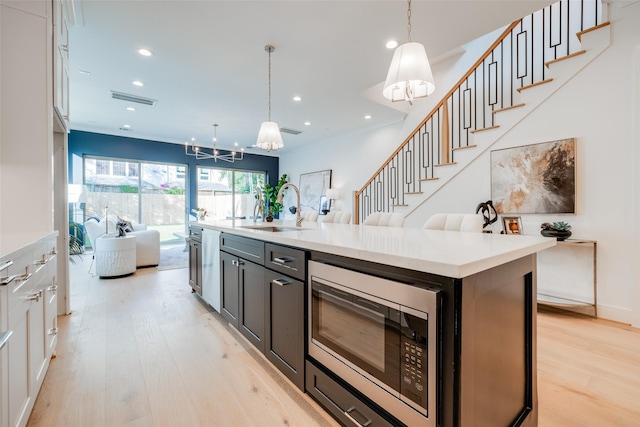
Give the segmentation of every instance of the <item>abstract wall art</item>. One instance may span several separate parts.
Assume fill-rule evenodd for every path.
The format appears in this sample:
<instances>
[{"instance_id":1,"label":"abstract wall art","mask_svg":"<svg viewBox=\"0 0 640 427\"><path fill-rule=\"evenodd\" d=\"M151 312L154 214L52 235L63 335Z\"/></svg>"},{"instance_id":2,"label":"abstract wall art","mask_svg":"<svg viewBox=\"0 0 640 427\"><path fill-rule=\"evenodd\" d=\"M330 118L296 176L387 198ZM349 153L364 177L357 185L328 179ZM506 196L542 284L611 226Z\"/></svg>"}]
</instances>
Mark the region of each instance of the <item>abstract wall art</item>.
<instances>
[{"instance_id":1,"label":"abstract wall art","mask_svg":"<svg viewBox=\"0 0 640 427\"><path fill-rule=\"evenodd\" d=\"M543 214L575 213L576 166L576 142L574 138L560 140L491 151L491 190L493 203L498 213Z\"/></svg>"},{"instance_id":2,"label":"abstract wall art","mask_svg":"<svg viewBox=\"0 0 640 427\"><path fill-rule=\"evenodd\" d=\"M300 174L300 205L302 211L308 211L308 210L320 212L321 208L322 197L326 195L326 190L330 188L331 182L331 169L317 172Z\"/></svg>"}]
</instances>

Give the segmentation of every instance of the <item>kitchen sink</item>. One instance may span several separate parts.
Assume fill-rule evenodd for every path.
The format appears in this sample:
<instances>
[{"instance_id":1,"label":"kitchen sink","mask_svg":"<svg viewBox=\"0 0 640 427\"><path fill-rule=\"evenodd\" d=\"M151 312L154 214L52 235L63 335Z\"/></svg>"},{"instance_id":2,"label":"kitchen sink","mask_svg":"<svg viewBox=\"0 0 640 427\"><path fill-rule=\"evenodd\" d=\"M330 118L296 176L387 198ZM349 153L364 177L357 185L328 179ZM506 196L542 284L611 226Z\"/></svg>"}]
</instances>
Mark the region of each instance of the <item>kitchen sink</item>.
<instances>
[{"instance_id":1,"label":"kitchen sink","mask_svg":"<svg viewBox=\"0 0 640 427\"><path fill-rule=\"evenodd\" d=\"M299 227L281 226L269 226L258 225L254 226L238 226L238 228L252 229L257 230L272 232L298 231L308 230L309 229Z\"/></svg>"}]
</instances>

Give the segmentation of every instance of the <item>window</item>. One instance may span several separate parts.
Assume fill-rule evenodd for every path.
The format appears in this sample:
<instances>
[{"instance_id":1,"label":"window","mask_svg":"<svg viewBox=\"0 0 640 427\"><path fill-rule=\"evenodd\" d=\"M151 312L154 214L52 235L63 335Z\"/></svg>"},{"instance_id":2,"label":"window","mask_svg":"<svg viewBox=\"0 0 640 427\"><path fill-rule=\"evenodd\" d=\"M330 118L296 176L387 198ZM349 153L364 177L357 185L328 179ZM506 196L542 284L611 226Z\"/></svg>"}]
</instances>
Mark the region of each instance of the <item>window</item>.
<instances>
[{"instance_id":1,"label":"window","mask_svg":"<svg viewBox=\"0 0 640 427\"><path fill-rule=\"evenodd\" d=\"M125 162L113 161L112 164L112 168L113 166L112 172L113 176L126 176L126 170L127 170Z\"/></svg>"},{"instance_id":2,"label":"window","mask_svg":"<svg viewBox=\"0 0 640 427\"><path fill-rule=\"evenodd\" d=\"M139 164L137 163L133 163L129 162L128 165L128 176L133 177L138 177L139 175Z\"/></svg>"},{"instance_id":3,"label":"window","mask_svg":"<svg viewBox=\"0 0 640 427\"><path fill-rule=\"evenodd\" d=\"M243 171L228 169L219 169L198 167L197 207L206 209L208 213L208 219L215 220L230 218L252 218L255 204L255 194L263 188L266 177L265 172ZM201 179L204 175L207 179Z\"/></svg>"},{"instance_id":4,"label":"window","mask_svg":"<svg viewBox=\"0 0 640 427\"><path fill-rule=\"evenodd\" d=\"M131 161L120 159L107 159L93 158L86 156L84 160L84 184L88 190L85 211L86 217L94 216L103 217L105 212L134 222L146 224L148 228L159 230L161 242L177 240L173 232L184 232L186 221L186 167L182 165Z\"/></svg>"},{"instance_id":5,"label":"window","mask_svg":"<svg viewBox=\"0 0 640 427\"><path fill-rule=\"evenodd\" d=\"M106 160L96 160L95 163L95 171L96 175L110 175L110 161Z\"/></svg>"}]
</instances>

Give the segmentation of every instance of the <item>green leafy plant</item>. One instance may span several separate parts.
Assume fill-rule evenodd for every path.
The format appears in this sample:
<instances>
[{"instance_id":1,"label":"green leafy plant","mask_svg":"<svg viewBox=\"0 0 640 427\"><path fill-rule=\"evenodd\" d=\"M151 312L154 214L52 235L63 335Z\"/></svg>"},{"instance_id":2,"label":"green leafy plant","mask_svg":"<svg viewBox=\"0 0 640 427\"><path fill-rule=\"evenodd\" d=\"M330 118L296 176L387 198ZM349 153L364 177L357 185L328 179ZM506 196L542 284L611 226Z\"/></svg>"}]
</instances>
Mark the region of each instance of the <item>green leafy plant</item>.
<instances>
[{"instance_id":1,"label":"green leafy plant","mask_svg":"<svg viewBox=\"0 0 640 427\"><path fill-rule=\"evenodd\" d=\"M277 196L279 192L283 185L287 183L287 174L283 174L279 179L276 186L272 186L268 183L264 184L263 192L265 203L265 210L268 216L276 217L283 209L283 204L277 202Z\"/></svg>"},{"instance_id":2,"label":"green leafy plant","mask_svg":"<svg viewBox=\"0 0 640 427\"><path fill-rule=\"evenodd\" d=\"M551 223L547 222L541 224L541 229L544 230L564 231L568 231L571 229L571 225L563 221L558 221L560 222L555 222Z\"/></svg>"},{"instance_id":3,"label":"green leafy plant","mask_svg":"<svg viewBox=\"0 0 640 427\"><path fill-rule=\"evenodd\" d=\"M79 224L75 222L69 222L69 238L68 242L69 246L69 259L72 264L75 264L75 259L71 256L76 255L84 254L84 246L80 236L84 235L81 228Z\"/></svg>"}]
</instances>

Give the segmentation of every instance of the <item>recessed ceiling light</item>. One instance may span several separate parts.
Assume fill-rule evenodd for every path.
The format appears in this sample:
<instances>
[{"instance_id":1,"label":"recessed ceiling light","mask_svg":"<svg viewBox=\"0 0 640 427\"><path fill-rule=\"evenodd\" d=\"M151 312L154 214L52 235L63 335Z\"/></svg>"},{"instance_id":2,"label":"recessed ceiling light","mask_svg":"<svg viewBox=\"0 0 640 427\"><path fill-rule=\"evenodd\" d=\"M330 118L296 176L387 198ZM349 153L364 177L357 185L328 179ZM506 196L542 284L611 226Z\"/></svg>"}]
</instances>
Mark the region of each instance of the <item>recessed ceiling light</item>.
<instances>
[{"instance_id":1,"label":"recessed ceiling light","mask_svg":"<svg viewBox=\"0 0 640 427\"><path fill-rule=\"evenodd\" d=\"M136 111L136 108L132 107L128 106L130 107L126 107L126 110L131 111Z\"/></svg>"},{"instance_id":2,"label":"recessed ceiling light","mask_svg":"<svg viewBox=\"0 0 640 427\"><path fill-rule=\"evenodd\" d=\"M367 120L372 118L372 116L370 115L366 115L365 114L364 119L368 119Z\"/></svg>"},{"instance_id":3,"label":"recessed ceiling light","mask_svg":"<svg viewBox=\"0 0 640 427\"><path fill-rule=\"evenodd\" d=\"M293 99L294 101L298 102L302 100L303 99L299 96L294 96Z\"/></svg>"},{"instance_id":4,"label":"recessed ceiling light","mask_svg":"<svg viewBox=\"0 0 640 427\"><path fill-rule=\"evenodd\" d=\"M127 129L132 127L130 126L132 125L125 124L124 123L123 128Z\"/></svg>"},{"instance_id":5,"label":"recessed ceiling light","mask_svg":"<svg viewBox=\"0 0 640 427\"><path fill-rule=\"evenodd\" d=\"M398 46L398 42L394 40L391 40L387 42L385 46L389 49L393 49L397 47Z\"/></svg>"},{"instance_id":6,"label":"recessed ceiling light","mask_svg":"<svg viewBox=\"0 0 640 427\"><path fill-rule=\"evenodd\" d=\"M144 83L140 81L136 80L135 80L131 83L134 85L140 87L144 86Z\"/></svg>"},{"instance_id":7,"label":"recessed ceiling light","mask_svg":"<svg viewBox=\"0 0 640 427\"><path fill-rule=\"evenodd\" d=\"M90 75L91 73L89 71L83 70L78 70L79 73L83 75Z\"/></svg>"},{"instance_id":8,"label":"recessed ceiling light","mask_svg":"<svg viewBox=\"0 0 640 427\"><path fill-rule=\"evenodd\" d=\"M147 49L143 48L139 49L138 48L138 53L144 56L146 56L148 57L153 55L151 51Z\"/></svg>"},{"instance_id":9,"label":"recessed ceiling light","mask_svg":"<svg viewBox=\"0 0 640 427\"><path fill-rule=\"evenodd\" d=\"M311 122L307 121L303 123L305 124L303 125L310 126L311 124Z\"/></svg>"}]
</instances>

